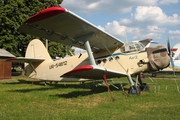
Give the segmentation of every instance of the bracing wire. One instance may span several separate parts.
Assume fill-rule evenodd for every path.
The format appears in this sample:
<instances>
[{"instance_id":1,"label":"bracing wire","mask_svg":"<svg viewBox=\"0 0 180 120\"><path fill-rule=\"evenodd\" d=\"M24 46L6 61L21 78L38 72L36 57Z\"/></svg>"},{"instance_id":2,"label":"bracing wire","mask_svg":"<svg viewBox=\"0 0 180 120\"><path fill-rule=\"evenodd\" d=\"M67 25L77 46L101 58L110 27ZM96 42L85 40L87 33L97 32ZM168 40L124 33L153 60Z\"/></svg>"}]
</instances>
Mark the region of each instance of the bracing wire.
<instances>
[{"instance_id":1,"label":"bracing wire","mask_svg":"<svg viewBox=\"0 0 180 120\"><path fill-rule=\"evenodd\" d=\"M99 40L100 42L105 48L109 53L110 54L112 54L110 50L105 46L101 40ZM120 66L127 72L127 71L123 66L120 62L119 64L119 61L115 59ZM99 39L98 36L95 35L96 38ZM114 57L114 56L113 55L113 57Z\"/></svg>"}]
</instances>

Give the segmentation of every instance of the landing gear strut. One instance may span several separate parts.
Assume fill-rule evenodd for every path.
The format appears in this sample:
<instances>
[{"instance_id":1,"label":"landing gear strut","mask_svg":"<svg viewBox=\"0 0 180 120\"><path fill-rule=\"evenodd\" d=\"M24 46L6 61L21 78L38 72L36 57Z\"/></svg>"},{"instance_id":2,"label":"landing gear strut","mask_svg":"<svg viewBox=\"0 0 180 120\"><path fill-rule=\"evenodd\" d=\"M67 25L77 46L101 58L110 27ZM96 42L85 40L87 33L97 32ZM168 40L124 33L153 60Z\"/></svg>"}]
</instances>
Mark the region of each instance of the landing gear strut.
<instances>
[{"instance_id":1,"label":"landing gear strut","mask_svg":"<svg viewBox=\"0 0 180 120\"><path fill-rule=\"evenodd\" d=\"M141 74L138 74L134 85L134 81L133 81L131 76L129 75L128 74L128 79L130 83L131 86L130 87L128 91L129 95L130 94L136 95L134 94L138 95L141 94L141 91L148 90L149 90L149 88L148 84L142 82L140 75Z\"/></svg>"},{"instance_id":2,"label":"landing gear strut","mask_svg":"<svg viewBox=\"0 0 180 120\"><path fill-rule=\"evenodd\" d=\"M140 86L141 91L145 91L149 90L149 85L147 83L143 83L141 77L139 73L137 76L137 77L139 84L139 88Z\"/></svg>"}]
</instances>

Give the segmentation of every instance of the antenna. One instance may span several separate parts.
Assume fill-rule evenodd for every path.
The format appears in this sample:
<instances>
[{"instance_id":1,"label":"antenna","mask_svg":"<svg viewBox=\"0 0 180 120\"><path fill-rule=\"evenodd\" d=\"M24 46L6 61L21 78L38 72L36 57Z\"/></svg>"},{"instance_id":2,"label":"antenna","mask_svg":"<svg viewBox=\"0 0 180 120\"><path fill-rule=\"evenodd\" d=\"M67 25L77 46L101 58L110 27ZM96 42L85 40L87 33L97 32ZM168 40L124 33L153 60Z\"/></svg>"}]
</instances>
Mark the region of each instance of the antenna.
<instances>
[{"instance_id":1,"label":"antenna","mask_svg":"<svg viewBox=\"0 0 180 120\"><path fill-rule=\"evenodd\" d=\"M48 51L48 39L46 39L46 48Z\"/></svg>"}]
</instances>

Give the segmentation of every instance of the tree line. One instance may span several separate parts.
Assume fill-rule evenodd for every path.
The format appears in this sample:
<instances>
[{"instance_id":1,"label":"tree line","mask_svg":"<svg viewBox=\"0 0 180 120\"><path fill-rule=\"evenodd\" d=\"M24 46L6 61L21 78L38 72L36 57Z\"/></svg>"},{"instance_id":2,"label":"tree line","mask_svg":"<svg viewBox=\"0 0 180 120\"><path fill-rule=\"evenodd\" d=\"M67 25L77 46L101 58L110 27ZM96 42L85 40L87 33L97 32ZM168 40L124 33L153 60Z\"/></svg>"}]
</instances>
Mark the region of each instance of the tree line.
<instances>
[{"instance_id":1,"label":"tree line","mask_svg":"<svg viewBox=\"0 0 180 120\"><path fill-rule=\"evenodd\" d=\"M43 41L44 45L45 43L45 39L34 36L21 33L18 30L19 26L26 20L33 15L39 11L48 7L55 6L56 6L62 3L63 0L1 0L0 5L0 48L4 49L16 56L24 56L26 48L31 39L37 38ZM48 51L51 57L54 58L57 56L59 56L63 57L68 54L71 55L71 53L74 53L74 50L70 47L72 46L65 45L51 41L49 41L48 46Z\"/></svg>"}]
</instances>

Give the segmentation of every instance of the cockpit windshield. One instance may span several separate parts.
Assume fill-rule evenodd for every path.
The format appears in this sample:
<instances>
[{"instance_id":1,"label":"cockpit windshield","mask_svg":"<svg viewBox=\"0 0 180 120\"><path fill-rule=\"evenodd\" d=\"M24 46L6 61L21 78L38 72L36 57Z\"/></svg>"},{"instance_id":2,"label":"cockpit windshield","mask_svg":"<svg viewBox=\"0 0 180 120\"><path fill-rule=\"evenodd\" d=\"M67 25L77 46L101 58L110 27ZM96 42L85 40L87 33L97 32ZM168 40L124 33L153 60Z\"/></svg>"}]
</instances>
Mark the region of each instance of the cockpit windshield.
<instances>
[{"instance_id":1,"label":"cockpit windshield","mask_svg":"<svg viewBox=\"0 0 180 120\"><path fill-rule=\"evenodd\" d=\"M122 52L125 53L133 52L143 50L145 46L141 43L137 42L132 42L134 43L125 44L124 48L123 46L122 48Z\"/></svg>"}]
</instances>

